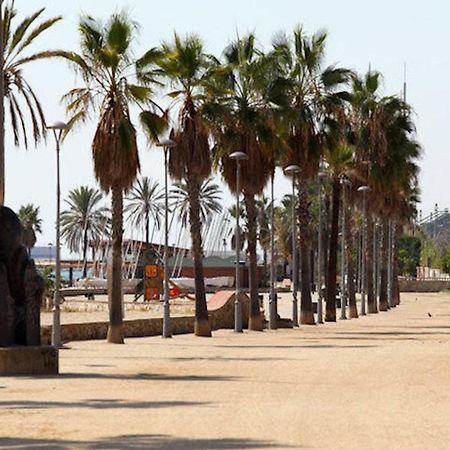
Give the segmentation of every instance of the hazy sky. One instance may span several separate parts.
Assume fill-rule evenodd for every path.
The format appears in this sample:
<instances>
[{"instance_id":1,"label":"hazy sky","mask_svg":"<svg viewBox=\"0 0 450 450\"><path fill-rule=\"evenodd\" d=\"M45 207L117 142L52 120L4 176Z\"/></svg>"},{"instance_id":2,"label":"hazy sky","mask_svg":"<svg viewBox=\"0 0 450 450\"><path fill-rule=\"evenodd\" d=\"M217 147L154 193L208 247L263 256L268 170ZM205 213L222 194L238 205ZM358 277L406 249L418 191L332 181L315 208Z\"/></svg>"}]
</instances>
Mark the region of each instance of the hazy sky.
<instances>
[{"instance_id":1,"label":"hazy sky","mask_svg":"<svg viewBox=\"0 0 450 450\"><path fill-rule=\"evenodd\" d=\"M82 12L97 17L106 17L116 10L126 8L130 14L141 26L135 53L142 54L146 49L170 38L174 29L180 33L195 32L203 37L208 51L219 55L225 46L238 33L255 32L261 45L268 48L273 34L280 30L290 31L295 25L302 24L309 33L324 27L329 33L326 62L340 64L361 72L366 71L369 65L383 73L385 94L400 93L403 83L404 63L407 62L408 100L414 107L417 117L418 138L425 150L421 165L422 207L425 213L431 210L435 202L444 207L450 206L446 196L450 185L450 177L445 168L450 168L450 153L447 149L450 128L449 123L450 90L448 76L450 72L450 54L448 47L450 40L450 3L442 0L416 0L364 2L356 0L324 0L320 1L284 0L229 0L221 2L201 0L169 0L165 2L153 2L149 0L15 0L20 18L45 5L45 17L61 15L65 18L40 40L35 50L54 48L78 49L77 23ZM40 206L44 221L43 234L37 237L41 246L54 241L55 181L55 160L54 144L50 135L47 143L27 151L15 148L8 132L7 136L6 185L6 204L14 209L30 201ZM76 80L66 64L60 61L48 61L27 66L26 77L43 102L48 122L65 119L64 109L60 103L61 96L73 86ZM88 124L71 135L63 145L61 166L63 198L70 189L85 184L94 185L90 146L94 129L93 124ZM140 149L142 173L163 181L162 158L159 150L147 148L145 140L140 137ZM278 199L289 191L289 184L282 174L277 175L276 192ZM224 203L232 203L231 197L227 192Z\"/></svg>"}]
</instances>

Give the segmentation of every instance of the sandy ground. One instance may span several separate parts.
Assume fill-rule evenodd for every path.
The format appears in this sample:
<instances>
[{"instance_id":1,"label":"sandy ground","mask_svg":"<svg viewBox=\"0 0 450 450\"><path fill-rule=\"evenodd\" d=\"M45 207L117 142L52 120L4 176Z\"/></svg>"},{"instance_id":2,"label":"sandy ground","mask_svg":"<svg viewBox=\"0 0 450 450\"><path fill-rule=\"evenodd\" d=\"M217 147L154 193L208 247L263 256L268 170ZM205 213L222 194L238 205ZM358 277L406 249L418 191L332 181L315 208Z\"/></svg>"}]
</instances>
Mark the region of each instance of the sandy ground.
<instances>
[{"instance_id":1,"label":"sandy ground","mask_svg":"<svg viewBox=\"0 0 450 450\"><path fill-rule=\"evenodd\" d=\"M129 339L122 347L97 341L71 343L71 349L61 350L61 376L45 378L0 378L0 448L17 449L58 449L75 448L98 449L262 449L305 448L340 449L450 449L450 296L446 294L404 294L401 306L389 312L325 325L238 335L228 330L218 331L211 340L186 335L163 341L160 337ZM281 306L289 310L290 306L286 298Z\"/></svg>"}]
</instances>

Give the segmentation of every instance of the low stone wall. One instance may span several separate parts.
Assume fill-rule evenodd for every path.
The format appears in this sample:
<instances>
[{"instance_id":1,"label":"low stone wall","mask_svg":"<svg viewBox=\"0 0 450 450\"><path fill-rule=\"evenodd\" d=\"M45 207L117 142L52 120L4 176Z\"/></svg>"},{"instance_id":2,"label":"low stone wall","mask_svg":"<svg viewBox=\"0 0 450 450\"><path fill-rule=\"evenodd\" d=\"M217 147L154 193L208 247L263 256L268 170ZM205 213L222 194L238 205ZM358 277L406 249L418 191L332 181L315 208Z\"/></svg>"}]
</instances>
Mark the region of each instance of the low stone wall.
<instances>
[{"instance_id":1,"label":"low stone wall","mask_svg":"<svg viewBox=\"0 0 450 450\"><path fill-rule=\"evenodd\" d=\"M400 278L399 283L400 292L421 292L425 293L440 292L444 290L450 289L450 281L436 280L418 280L410 279L406 280Z\"/></svg>"},{"instance_id":2,"label":"low stone wall","mask_svg":"<svg viewBox=\"0 0 450 450\"><path fill-rule=\"evenodd\" d=\"M212 330L234 328L234 302L235 296L233 291L220 291L212 297L208 303L208 308L211 325ZM61 338L63 342L82 340L102 339L106 339L108 326L108 322L93 322L89 323L67 324L61 325ZM124 320L124 329L125 337L140 337L162 335L162 318L152 318L150 319ZM185 317L171 317L170 321L172 334L188 334L194 332L194 325L195 319L192 315ZM243 327L248 326L249 306L249 298L244 292L241 295ZM51 340L51 326L43 326L41 329L41 339L43 344L50 344Z\"/></svg>"}]
</instances>

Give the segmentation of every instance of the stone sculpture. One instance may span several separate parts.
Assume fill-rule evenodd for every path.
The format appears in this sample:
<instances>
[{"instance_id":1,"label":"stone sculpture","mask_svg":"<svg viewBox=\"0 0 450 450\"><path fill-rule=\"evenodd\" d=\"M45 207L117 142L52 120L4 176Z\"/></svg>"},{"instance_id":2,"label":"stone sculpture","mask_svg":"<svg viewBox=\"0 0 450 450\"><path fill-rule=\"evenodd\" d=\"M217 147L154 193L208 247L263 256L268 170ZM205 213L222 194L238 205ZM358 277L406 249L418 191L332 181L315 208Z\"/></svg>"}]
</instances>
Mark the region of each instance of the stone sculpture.
<instances>
[{"instance_id":1,"label":"stone sculpture","mask_svg":"<svg viewBox=\"0 0 450 450\"><path fill-rule=\"evenodd\" d=\"M40 308L44 290L44 281L37 272L33 261L29 257L26 249L22 244L22 235L23 229L17 216L12 210L6 207L0 207L0 347L23 346L40 346Z\"/></svg>"}]
</instances>

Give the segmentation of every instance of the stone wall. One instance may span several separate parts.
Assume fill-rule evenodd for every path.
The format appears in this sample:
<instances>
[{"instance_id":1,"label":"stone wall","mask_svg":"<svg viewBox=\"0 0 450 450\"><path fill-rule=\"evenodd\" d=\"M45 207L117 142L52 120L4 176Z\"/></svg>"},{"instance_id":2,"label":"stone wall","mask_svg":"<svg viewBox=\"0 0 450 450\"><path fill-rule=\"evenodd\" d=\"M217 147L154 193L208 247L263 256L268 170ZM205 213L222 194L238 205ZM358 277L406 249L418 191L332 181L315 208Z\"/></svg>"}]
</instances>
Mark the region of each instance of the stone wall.
<instances>
[{"instance_id":1,"label":"stone wall","mask_svg":"<svg viewBox=\"0 0 450 450\"><path fill-rule=\"evenodd\" d=\"M450 281L436 280L427 280L405 279L400 279L399 284L400 292L430 292L440 292L444 290L450 289Z\"/></svg>"},{"instance_id":2,"label":"stone wall","mask_svg":"<svg viewBox=\"0 0 450 450\"><path fill-rule=\"evenodd\" d=\"M229 329L234 327L234 300L235 296L233 291L220 291L208 301L208 307L212 330L223 329ZM108 322L92 322L90 323L66 324L61 325L61 336L62 342L81 340L106 339L108 326ZM154 318L150 319L124 320L124 329L125 337L135 337L154 336L162 334L162 318ZM195 319L192 315L185 317L171 317L170 321L172 334L188 334L194 332L194 325ZM244 327L248 325L249 307L249 297L243 293L241 295L243 323ZM50 344L51 340L51 326L41 327L41 339L43 344Z\"/></svg>"}]
</instances>

